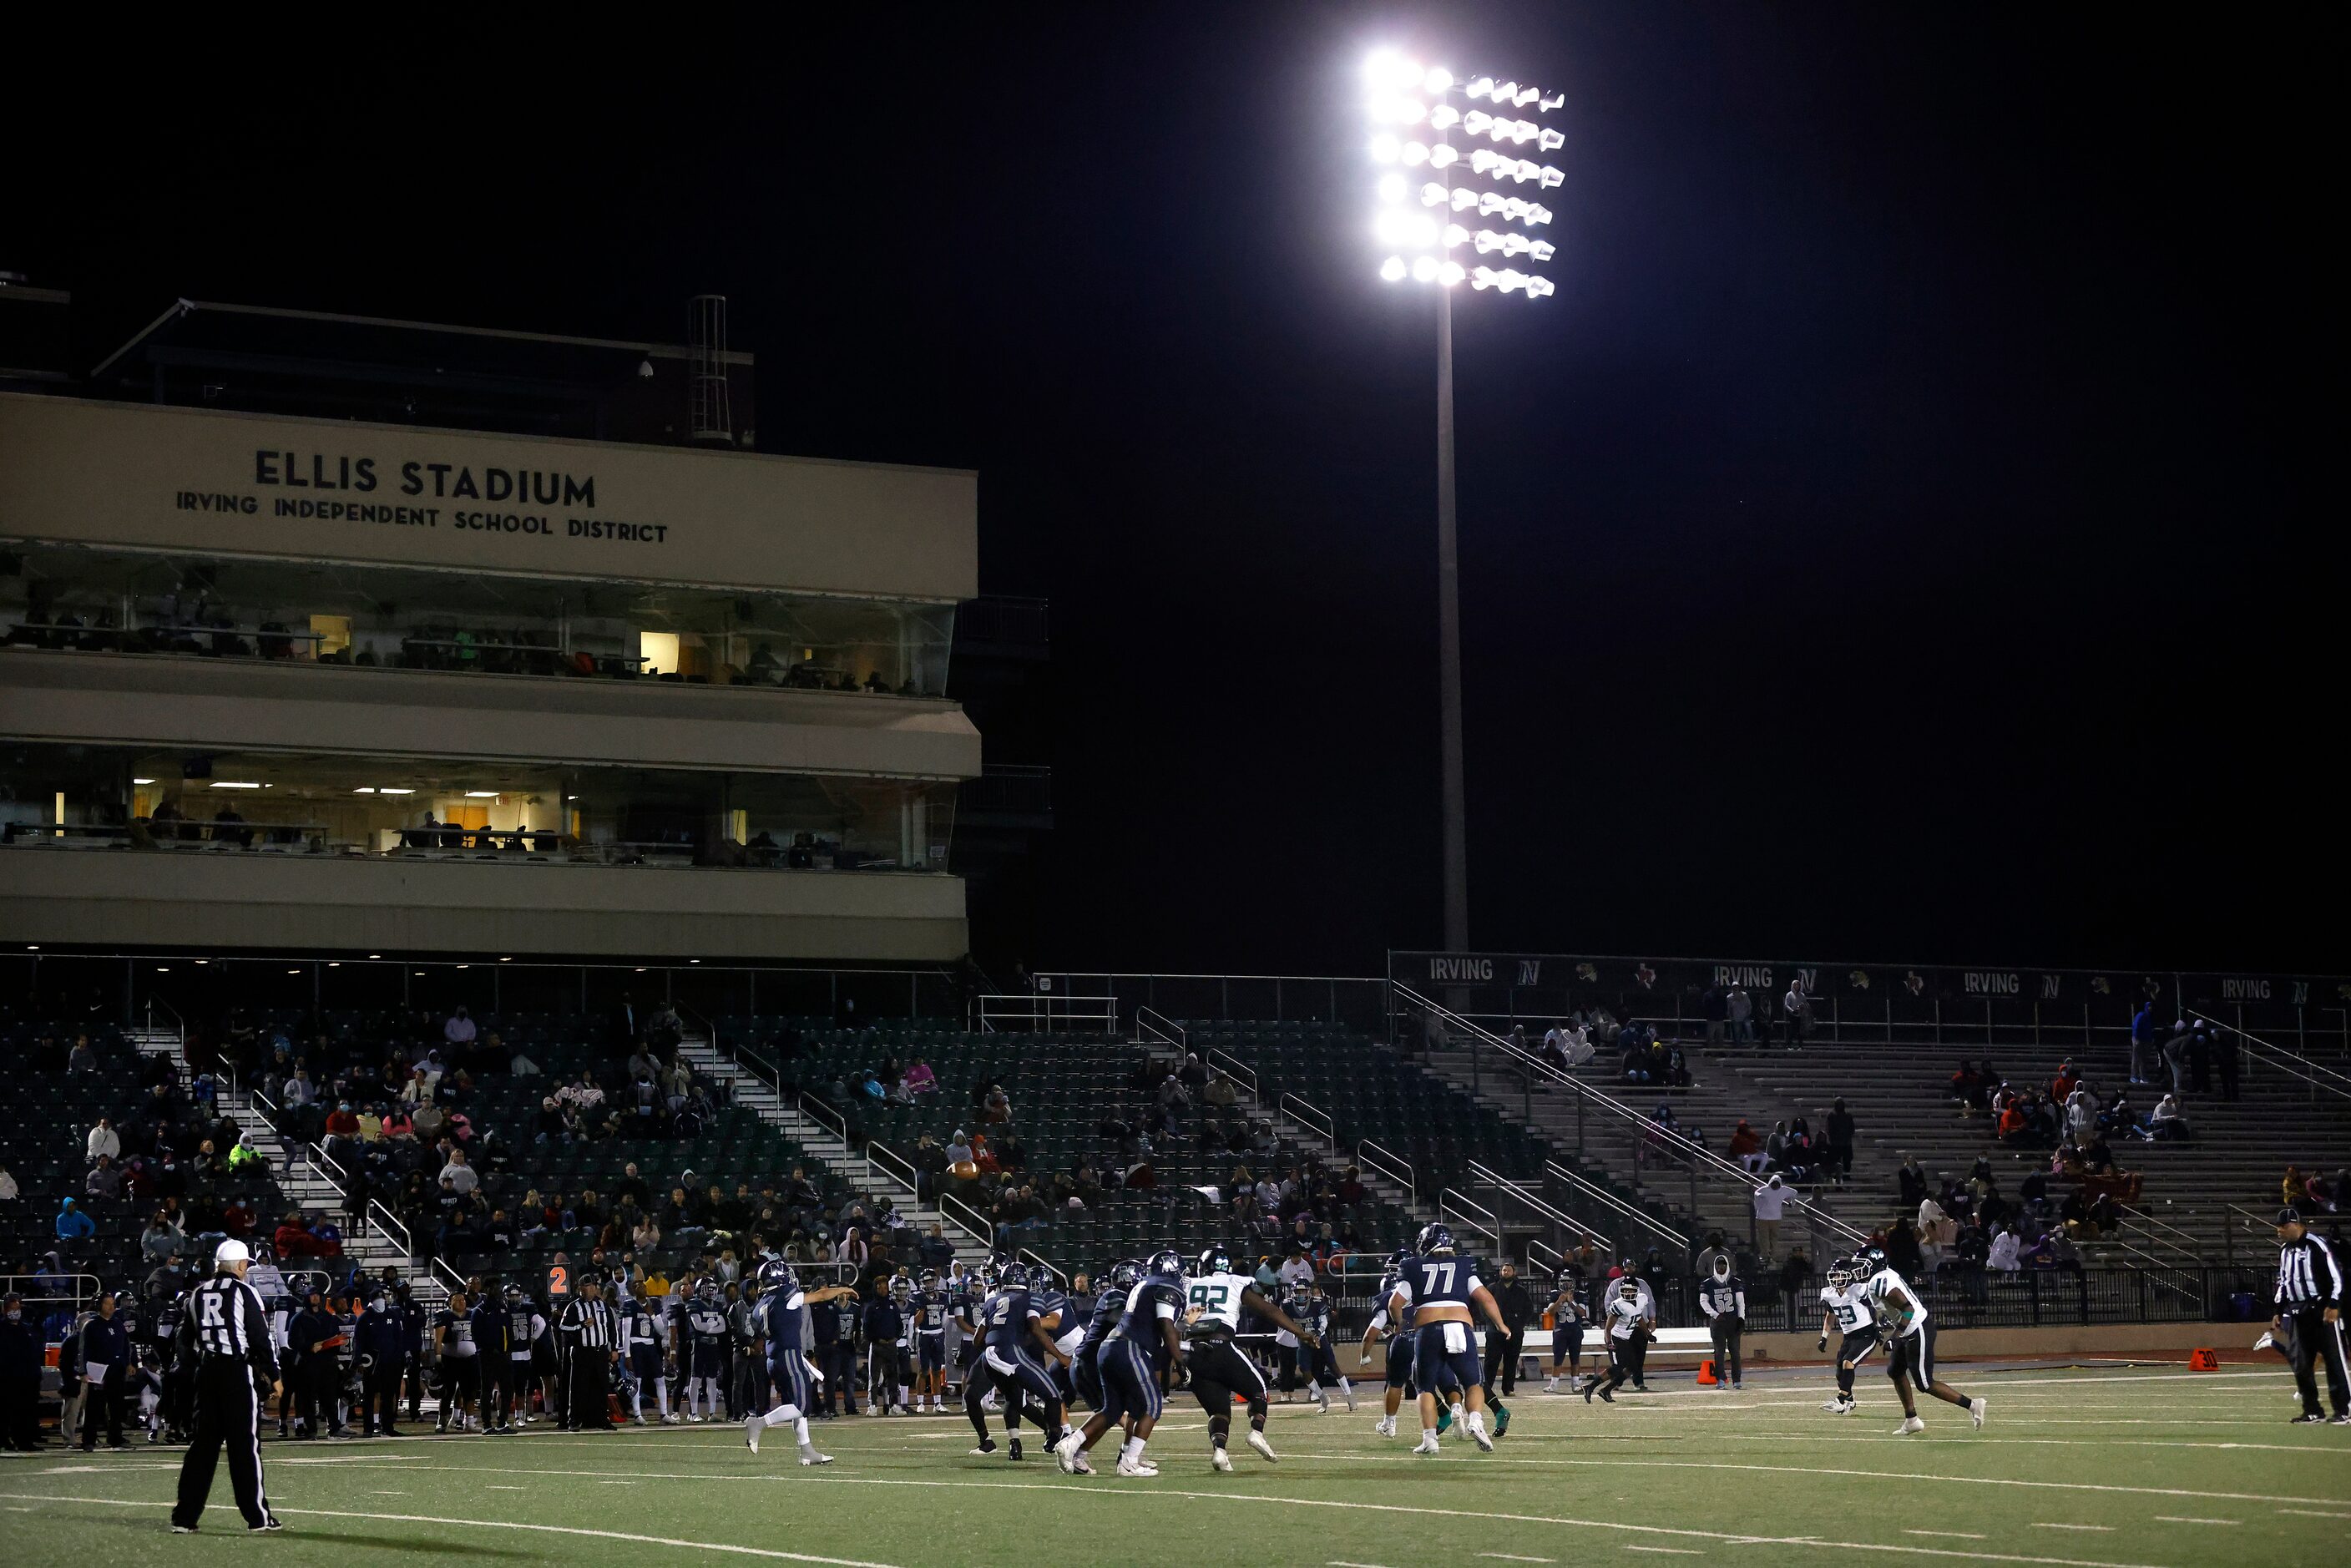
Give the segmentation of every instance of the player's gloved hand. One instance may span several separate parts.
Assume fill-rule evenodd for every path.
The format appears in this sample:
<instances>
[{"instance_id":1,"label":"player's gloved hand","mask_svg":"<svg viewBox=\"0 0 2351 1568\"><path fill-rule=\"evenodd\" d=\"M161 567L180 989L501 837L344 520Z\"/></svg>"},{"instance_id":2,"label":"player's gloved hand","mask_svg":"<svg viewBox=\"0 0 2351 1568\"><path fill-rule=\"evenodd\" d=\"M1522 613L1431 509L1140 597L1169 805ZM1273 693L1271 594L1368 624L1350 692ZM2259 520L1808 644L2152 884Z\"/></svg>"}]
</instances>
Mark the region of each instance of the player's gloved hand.
<instances>
[{"instance_id":1,"label":"player's gloved hand","mask_svg":"<svg viewBox=\"0 0 2351 1568\"><path fill-rule=\"evenodd\" d=\"M1827 1343L1826 1335L1824 1333L1819 1336L1816 1344L1816 1352L1825 1353Z\"/></svg>"}]
</instances>

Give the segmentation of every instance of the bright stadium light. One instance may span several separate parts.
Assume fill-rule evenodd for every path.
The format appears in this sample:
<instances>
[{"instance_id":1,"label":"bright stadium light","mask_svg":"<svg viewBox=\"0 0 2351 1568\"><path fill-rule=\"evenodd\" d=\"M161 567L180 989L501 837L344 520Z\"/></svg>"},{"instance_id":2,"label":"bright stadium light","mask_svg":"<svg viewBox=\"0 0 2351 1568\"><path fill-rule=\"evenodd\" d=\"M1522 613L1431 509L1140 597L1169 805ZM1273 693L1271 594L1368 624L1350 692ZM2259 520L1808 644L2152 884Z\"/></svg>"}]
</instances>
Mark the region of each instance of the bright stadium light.
<instances>
[{"instance_id":1,"label":"bright stadium light","mask_svg":"<svg viewBox=\"0 0 2351 1568\"><path fill-rule=\"evenodd\" d=\"M1445 253L1470 245L1478 255L1522 259L1531 267L1552 261L1555 245L1521 233L1437 222L1442 211L1533 227L1552 222L1550 209L1468 181L1557 188L1565 181L1562 170L1495 150L1503 145L1552 154L1565 148L1565 133L1531 120L1563 106L1564 97L1483 73L1458 79L1444 66L1424 68L1396 50L1381 50L1364 62L1372 159L1434 177L1385 172L1375 183L1380 206L1372 229L1380 248L1377 275L1391 285L1409 279L1437 286L1438 552L1445 940L1448 951L1467 951L1468 945L1453 393L1452 294L1465 281L1477 292L1546 298L1556 292L1550 278L1517 267L1466 267ZM1405 140L1387 128L1425 124L1432 141ZM1491 142L1462 152L1442 136ZM1454 93L1486 107L1458 108ZM1423 213L1405 205L1415 193Z\"/></svg>"}]
</instances>

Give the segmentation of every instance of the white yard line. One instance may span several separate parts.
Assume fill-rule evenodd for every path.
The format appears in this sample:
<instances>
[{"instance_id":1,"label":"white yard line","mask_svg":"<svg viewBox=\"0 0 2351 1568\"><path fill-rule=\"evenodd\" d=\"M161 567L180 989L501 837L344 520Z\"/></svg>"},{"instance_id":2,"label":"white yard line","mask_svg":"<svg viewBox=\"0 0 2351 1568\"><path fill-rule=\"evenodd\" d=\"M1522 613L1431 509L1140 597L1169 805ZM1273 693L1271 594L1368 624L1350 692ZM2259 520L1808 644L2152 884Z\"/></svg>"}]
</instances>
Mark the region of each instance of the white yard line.
<instances>
[{"instance_id":1,"label":"white yard line","mask_svg":"<svg viewBox=\"0 0 2351 1568\"><path fill-rule=\"evenodd\" d=\"M1646 1552L1695 1555L1703 1554L1694 1550L1633 1543L1628 1543L1625 1550Z\"/></svg>"},{"instance_id":2,"label":"white yard line","mask_svg":"<svg viewBox=\"0 0 2351 1568\"><path fill-rule=\"evenodd\" d=\"M2241 1523L2240 1520L2188 1516L2153 1516L2158 1521L2210 1525L2231 1526Z\"/></svg>"},{"instance_id":3,"label":"white yard line","mask_svg":"<svg viewBox=\"0 0 2351 1568\"><path fill-rule=\"evenodd\" d=\"M687 1540L587 1528L470 1518L460 1521L432 1517L366 1511L292 1508L279 1504L275 1510L279 1515L458 1526L465 1529L500 1529L611 1540L693 1550L701 1550L798 1563L831 1565L834 1568L896 1568L892 1564L728 1543ZM113 1507L171 1509L173 1502L82 1497L41 1498L26 1494L0 1494L6 1497L24 1497L37 1504L78 1504Z\"/></svg>"},{"instance_id":4,"label":"white yard line","mask_svg":"<svg viewBox=\"0 0 2351 1568\"><path fill-rule=\"evenodd\" d=\"M2028 1527L2040 1529L2095 1532L2113 1532L2116 1527L2096 1524L2045 1521L2032 1521Z\"/></svg>"},{"instance_id":5,"label":"white yard line","mask_svg":"<svg viewBox=\"0 0 2351 1568\"><path fill-rule=\"evenodd\" d=\"M1545 1557L1489 1552L1477 1554L1481 1558L1486 1559L1540 1563L1554 1563L1557 1560Z\"/></svg>"},{"instance_id":6,"label":"white yard line","mask_svg":"<svg viewBox=\"0 0 2351 1568\"><path fill-rule=\"evenodd\" d=\"M1988 1537L1981 1533L1913 1528L1905 1530L1904 1533L1916 1536L1975 1540L1984 1540Z\"/></svg>"}]
</instances>

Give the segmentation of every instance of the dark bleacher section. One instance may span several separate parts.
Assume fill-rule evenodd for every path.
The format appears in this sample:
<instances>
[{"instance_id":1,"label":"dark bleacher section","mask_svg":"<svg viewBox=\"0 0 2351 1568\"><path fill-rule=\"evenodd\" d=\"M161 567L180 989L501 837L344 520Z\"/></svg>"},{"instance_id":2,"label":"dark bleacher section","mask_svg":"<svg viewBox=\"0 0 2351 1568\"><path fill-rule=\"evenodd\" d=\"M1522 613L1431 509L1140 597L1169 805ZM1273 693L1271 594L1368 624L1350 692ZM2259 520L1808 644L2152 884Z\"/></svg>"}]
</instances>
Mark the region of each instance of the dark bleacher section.
<instances>
[{"instance_id":1,"label":"dark bleacher section","mask_svg":"<svg viewBox=\"0 0 2351 1568\"><path fill-rule=\"evenodd\" d=\"M140 1054L110 1024L30 1018L12 1009L0 1010L0 1065L9 1088L0 1099L0 1162L19 1184L20 1200L0 1210L0 1271L30 1273L46 1252L56 1251L67 1271L97 1274L108 1286L135 1288L155 1266L141 1255L141 1236L156 1212L173 1199L186 1236L183 1255L193 1260L221 1233L226 1206L242 1201L264 1235L288 1205L274 1180L261 1174L233 1176L204 1158L202 1145L209 1139L219 1160L235 1141L235 1128L209 1115L206 1105L178 1091L174 1075ZM87 1136L99 1116L110 1117L122 1145L123 1194L111 1199L87 1194ZM60 1239L55 1227L62 1197L89 1214L96 1229L87 1239Z\"/></svg>"},{"instance_id":2,"label":"dark bleacher section","mask_svg":"<svg viewBox=\"0 0 2351 1568\"><path fill-rule=\"evenodd\" d=\"M1246 1117L1197 1104L1168 1115L1160 1112L1157 1082L1167 1071L1134 1042L1096 1035L1016 1032L975 1033L914 1020L850 1031L819 1019L734 1017L716 1020L722 1051L745 1048L776 1067L786 1082L828 1103L849 1122L853 1141L871 1138L923 1165L925 1137L943 1151L959 1129L983 1134L1019 1167L976 1180L945 1179L940 1188L994 1223L1011 1223L1017 1207L999 1207L1008 1188L1032 1187L1045 1213L998 1235L1003 1244L1035 1251L1065 1270L1091 1268L1166 1243L1190 1251L1216 1241L1254 1255L1280 1255L1300 1213L1342 1251L1388 1250L1406 1239L1412 1217L1373 1198L1349 1206L1334 1201L1344 1162L1308 1162L1280 1151L1262 1155ZM1278 1228L1237 1215L1230 1200L1237 1171L1261 1177L1270 1164L1277 1180L1295 1172L1306 1196L1281 1212ZM910 1071L918 1061L930 1066L939 1087L900 1103L861 1091L862 1074ZM988 1126L984 1103L991 1085L1004 1089L1013 1112L1008 1125ZM1333 1189L1317 1204L1317 1183Z\"/></svg>"},{"instance_id":3,"label":"dark bleacher section","mask_svg":"<svg viewBox=\"0 0 2351 1568\"><path fill-rule=\"evenodd\" d=\"M1225 1051L1252 1069L1268 1090L1300 1095L1333 1119L1343 1147L1368 1138L1409 1162L1424 1195L1450 1185L1467 1189L1471 1159L1510 1176L1539 1176L1547 1148L1541 1139L1368 1037L1337 1025L1280 1021L1198 1020L1185 1025L1191 1046Z\"/></svg>"},{"instance_id":4,"label":"dark bleacher section","mask_svg":"<svg viewBox=\"0 0 2351 1568\"><path fill-rule=\"evenodd\" d=\"M824 1262L860 1204L873 1218L881 1208L747 1109L726 1103L723 1087L697 1078L687 1104L674 1114L663 1092L652 1115L638 1114L628 1061L635 1047L616 1030L570 1014L482 1014L472 1047L447 1046L441 1016L403 1009L362 1013L273 1014L235 1029L231 1049L246 1081L278 1098L284 1061L305 1062L322 1082L319 1106L279 1113L280 1131L299 1141L321 1138L326 1110L347 1097L359 1111L395 1101L385 1063L438 1049L447 1069L435 1101L445 1116L463 1119L463 1144L480 1177L480 1203L462 1224L445 1223L438 1196L444 1153L423 1139L370 1144L332 1138L322 1145L342 1169L359 1176L404 1225L422 1257L441 1257L460 1274L536 1273L559 1251L578 1264L603 1246L608 1262L674 1271L705 1249L747 1254L756 1235L806 1262ZM541 1134L544 1101L585 1082L601 1092L601 1103L582 1113L584 1138ZM640 1250L630 1240L638 1216L650 1214L661 1231L659 1245ZM662 1068L674 1063L674 1040L654 1032L644 1051ZM517 1058L537 1071L516 1074ZM643 1187L633 1209L622 1201Z\"/></svg>"}]
</instances>

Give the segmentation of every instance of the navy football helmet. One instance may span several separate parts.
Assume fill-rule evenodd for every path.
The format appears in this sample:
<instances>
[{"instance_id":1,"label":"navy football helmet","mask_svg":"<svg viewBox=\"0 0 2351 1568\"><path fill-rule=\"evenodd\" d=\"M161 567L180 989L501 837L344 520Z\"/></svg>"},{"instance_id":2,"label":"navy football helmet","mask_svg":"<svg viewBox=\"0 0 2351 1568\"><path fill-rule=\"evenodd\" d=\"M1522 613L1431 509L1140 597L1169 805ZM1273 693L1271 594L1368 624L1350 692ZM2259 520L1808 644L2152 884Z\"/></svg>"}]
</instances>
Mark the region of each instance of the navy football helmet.
<instances>
[{"instance_id":1,"label":"navy football helmet","mask_svg":"<svg viewBox=\"0 0 2351 1568\"><path fill-rule=\"evenodd\" d=\"M1005 1263L997 1272L996 1288L1000 1291L1027 1290L1030 1284L1030 1271L1027 1265L1017 1261Z\"/></svg>"},{"instance_id":2,"label":"navy football helmet","mask_svg":"<svg viewBox=\"0 0 2351 1568\"><path fill-rule=\"evenodd\" d=\"M893 1301L902 1304L910 1300L914 1290L913 1281L903 1274L890 1280L889 1293Z\"/></svg>"},{"instance_id":3,"label":"navy football helmet","mask_svg":"<svg viewBox=\"0 0 2351 1568\"><path fill-rule=\"evenodd\" d=\"M1122 1260L1114 1264L1109 1273L1109 1282L1112 1288L1123 1291L1130 1291L1140 1282L1142 1275L1141 1266L1134 1260Z\"/></svg>"},{"instance_id":4,"label":"navy football helmet","mask_svg":"<svg viewBox=\"0 0 2351 1568\"><path fill-rule=\"evenodd\" d=\"M800 1289L796 1271L789 1263L778 1260L765 1262L758 1270L759 1282L769 1291L779 1291L789 1294Z\"/></svg>"},{"instance_id":5,"label":"navy football helmet","mask_svg":"<svg viewBox=\"0 0 2351 1568\"><path fill-rule=\"evenodd\" d=\"M1184 1259L1172 1249L1163 1249L1151 1256L1145 1266L1148 1275L1180 1279L1185 1271Z\"/></svg>"},{"instance_id":6,"label":"navy football helmet","mask_svg":"<svg viewBox=\"0 0 2351 1568\"><path fill-rule=\"evenodd\" d=\"M925 1269L918 1277L918 1282L920 1289L927 1292L935 1291L939 1288L940 1278L936 1270L932 1269Z\"/></svg>"},{"instance_id":7,"label":"navy football helmet","mask_svg":"<svg viewBox=\"0 0 2351 1568\"><path fill-rule=\"evenodd\" d=\"M1232 1271L1232 1263L1228 1249L1219 1246L1211 1246L1201 1252L1197 1260L1196 1274L1203 1275L1228 1273Z\"/></svg>"},{"instance_id":8,"label":"navy football helmet","mask_svg":"<svg viewBox=\"0 0 2351 1568\"><path fill-rule=\"evenodd\" d=\"M1432 1222L1420 1229L1416 1243L1416 1250L1422 1254L1447 1254L1455 1251L1455 1241L1448 1227L1440 1222Z\"/></svg>"},{"instance_id":9,"label":"navy football helmet","mask_svg":"<svg viewBox=\"0 0 2351 1568\"><path fill-rule=\"evenodd\" d=\"M716 1275L705 1275L698 1283L695 1291L697 1299L706 1301L716 1301L720 1296L720 1283Z\"/></svg>"}]
</instances>

